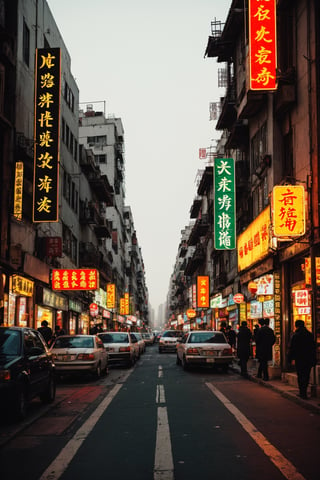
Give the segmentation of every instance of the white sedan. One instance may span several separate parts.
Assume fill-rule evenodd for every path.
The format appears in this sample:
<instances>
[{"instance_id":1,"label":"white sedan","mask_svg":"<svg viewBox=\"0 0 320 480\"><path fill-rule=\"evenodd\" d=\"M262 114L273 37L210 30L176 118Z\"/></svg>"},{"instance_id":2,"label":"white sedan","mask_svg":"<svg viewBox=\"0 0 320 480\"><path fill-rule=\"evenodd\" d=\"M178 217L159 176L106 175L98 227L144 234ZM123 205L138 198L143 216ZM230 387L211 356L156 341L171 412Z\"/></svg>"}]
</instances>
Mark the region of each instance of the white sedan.
<instances>
[{"instance_id":1,"label":"white sedan","mask_svg":"<svg viewBox=\"0 0 320 480\"><path fill-rule=\"evenodd\" d=\"M55 366L56 372L59 375L82 373L91 373L100 378L102 372L107 374L108 368L108 354L101 339L95 335L63 335L57 337L51 347L51 351Z\"/></svg>"},{"instance_id":2,"label":"white sedan","mask_svg":"<svg viewBox=\"0 0 320 480\"><path fill-rule=\"evenodd\" d=\"M191 331L184 335L182 339L177 346L177 358L176 362L178 365L182 365L185 370L192 365L221 366L225 372L234 359L232 347L227 342L225 335L221 332L204 330Z\"/></svg>"}]
</instances>

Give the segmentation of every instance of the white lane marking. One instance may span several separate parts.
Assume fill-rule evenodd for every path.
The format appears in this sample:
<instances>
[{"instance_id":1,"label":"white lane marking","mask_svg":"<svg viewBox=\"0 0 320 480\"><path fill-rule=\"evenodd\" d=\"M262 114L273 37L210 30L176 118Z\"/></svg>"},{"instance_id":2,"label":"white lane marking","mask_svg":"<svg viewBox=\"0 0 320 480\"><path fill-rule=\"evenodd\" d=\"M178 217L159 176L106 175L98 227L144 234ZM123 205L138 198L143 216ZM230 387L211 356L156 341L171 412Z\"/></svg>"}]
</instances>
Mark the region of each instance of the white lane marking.
<instances>
[{"instance_id":1,"label":"white lane marking","mask_svg":"<svg viewBox=\"0 0 320 480\"><path fill-rule=\"evenodd\" d=\"M157 385L156 398L156 403L165 403L166 401L165 397L164 386L162 385Z\"/></svg>"},{"instance_id":2,"label":"white lane marking","mask_svg":"<svg viewBox=\"0 0 320 480\"><path fill-rule=\"evenodd\" d=\"M72 439L68 442L55 459L44 472L40 478L40 480L57 480L65 471L80 447L86 438L92 430L101 416L110 404L123 385L123 383L119 384L116 384L114 387L91 415L75 434ZM127 379L131 372L127 372L129 373L123 378L123 382Z\"/></svg>"},{"instance_id":3,"label":"white lane marking","mask_svg":"<svg viewBox=\"0 0 320 480\"><path fill-rule=\"evenodd\" d=\"M287 480L306 480L297 470L294 465L281 454L267 439L264 435L260 433L257 429L240 411L237 407L231 403L229 399L222 394L217 388L207 382L206 385L212 392L234 416L244 429L271 460L284 476Z\"/></svg>"},{"instance_id":4,"label":"white lane marking","mask_svg":"<svg viewBox=\"0 0 320 480\"><path fill-rule=\"evenodd\" d=\"M158 378L162 378L163 376L163 371L162 366L159 366L158 369Z\"/></svg>"},{"instance_id":5,"label":"white lane marking","mask_svg":"<svg viewBox=\"0 0 320 480\"><path fill-rule=\"evenodd\" d=\"M167 412L167 407L158 407L157 425L156 446L155 453L154 476L154 480L174 480L174 470L171 443L169 426Z\"/></svg>"}]
</instances>

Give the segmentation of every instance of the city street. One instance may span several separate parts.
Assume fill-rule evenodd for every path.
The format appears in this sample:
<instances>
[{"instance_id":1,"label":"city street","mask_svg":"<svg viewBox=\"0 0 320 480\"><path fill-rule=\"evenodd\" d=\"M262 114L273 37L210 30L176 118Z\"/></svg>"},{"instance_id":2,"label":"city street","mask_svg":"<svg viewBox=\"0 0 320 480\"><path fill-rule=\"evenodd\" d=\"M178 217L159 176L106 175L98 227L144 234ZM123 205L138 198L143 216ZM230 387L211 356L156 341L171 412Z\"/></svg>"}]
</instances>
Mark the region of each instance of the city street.
<instances>
[{"instance_id":1,"label":"city street","mask_svg":"<svg viewBox=\"0 0 320 480\"><path fill-rule=\"evenodd\" d=\"M108 478L114 480L130 479L135 480L187 480L199 477L205 479L265 479L316 480L320 434L320 416L283 397L278 393L260 384L244 379L233 371L226 373L204 369L196 369L186 372L176 363L174 354L159 354L157 344L148 349L131 370L113 367L107 376L98 381L89 379L72 379L59 383L55 405L39 410L38 402L33 403L23 429L9 424L1 425L0 436L2 443L0 458L2 480L71 479L89 479ZM12 438L4 441L10 429Z\"/></svg>"}]
</instances>

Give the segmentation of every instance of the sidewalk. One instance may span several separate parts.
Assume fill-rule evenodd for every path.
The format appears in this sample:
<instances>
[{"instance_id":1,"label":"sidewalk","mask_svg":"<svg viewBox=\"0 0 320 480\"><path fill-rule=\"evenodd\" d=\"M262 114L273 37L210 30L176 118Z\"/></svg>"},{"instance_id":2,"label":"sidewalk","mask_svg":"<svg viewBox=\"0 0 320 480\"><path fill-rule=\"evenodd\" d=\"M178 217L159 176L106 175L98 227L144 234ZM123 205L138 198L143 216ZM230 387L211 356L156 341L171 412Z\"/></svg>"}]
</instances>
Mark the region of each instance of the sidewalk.
<instances>
[{"instance_id":1,"label":"sidewalk","mask_svg":"<svg viewBox=\"0 0 320 480\"><path fill-rule=\"evenodd\" d=\"M265 381L261 379L256 377L256 366L251 364L249 360L248 365L248 376L249 380L260 384L265 387L269 388L277 392L286 398L290 400L315 413L320 414L320 386L318 386L317 391L317 397L311 396L309 386L308 396L309 398L307 400L303 399L298 396L299 392L298 388L285 382L280 379L270 379L269 381ZM232 370L240 374L240 369L236 359L231 366Z\"/></svg>"}]
</instances>

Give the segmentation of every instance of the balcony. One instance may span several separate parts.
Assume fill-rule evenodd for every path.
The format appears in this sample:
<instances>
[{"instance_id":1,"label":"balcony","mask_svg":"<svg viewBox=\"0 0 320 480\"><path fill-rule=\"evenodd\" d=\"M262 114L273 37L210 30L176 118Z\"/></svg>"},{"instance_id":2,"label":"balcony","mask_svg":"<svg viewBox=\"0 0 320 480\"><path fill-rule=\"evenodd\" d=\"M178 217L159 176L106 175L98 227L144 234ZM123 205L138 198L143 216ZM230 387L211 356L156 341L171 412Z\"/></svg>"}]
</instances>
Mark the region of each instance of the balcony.
<instances>
[{"instance_id":1,"label":"balcony","mask_svg":"<svg viewBox=\"0 0 320 480\"><path fill-rule=\"evenodd\" d=\"M208 190L212 189L213 181L213 167L211 166L207 166L204 171L197 190L198 195L204 195Z\"/></svg>"},{"instance_id":2,"label":"balcony","mask_svg":"<svg viewBox=\"0 0 320 480\"><path fill-rule=\"evenodd\" d=\"M246 120L237 120L233 125L230 130L230 131L225 147L227 149L237 149L246 150L248 146L249 142L249 131L248 124Z\"/></svg>"},{"instance_id":3,"label":"balcony","mask_svg":"<svg viewBox=\"0 0 320 480\"><path fill-rule=\"evenodd\" d=\"M90 185L98 200L106 203L106 206L113 206L113 196L114 192L113 188L110 184L107 175L95 174L90 173L87 177Z\"/></svg>"},{"instance_id":4,"label":"balcony","mask_svg":"<svg viewBox=\"0 0 320 480\"><path fill-rule=\"evenodd\" d=\"M236 120L237 116L236 107L235 109L236 103L236 95L235 80L233 79L229 84L227 90L226 96L222 99L221 111L216 127L217 130L223 130L232 126Z\"/></svg>"},{"instance_id":5,"label":"balcony","mask_svg":"<svg viewBox=\"0 0 320 480\"><path fill-rule=\"evenodd\" d=\"M187 264L184 272L186 276L190 276L195 272L198 267L206 261L206 252L204 246L200 244L198 244L193 255L189 260Z\"/></svg>"},{"instance_id":6,"label":"balcony","mask_svg":"<svg viewBox=\"0 0 320 480\"><path fill-rule=\"evenodd\" d=\"M207 232L209 228L209 222L208 215L204 214L201 218L197 219L193 227L188 240L188 246L193 246L197 244L198 240L201 236L204 236Z\"/></svg>"},{"instance_id":7,"label":"balcony","mask_svg":"<svg viewBox=\"0 0 320 480\"><path fill-rule=\"evenodd\" d=\"M101 223L96 223L93 228L95 233L98 238L111 238L111 235L112 227L109 221L104 218L102 218L100 222Z\"/></svg>"},{"instance_id":8,"label":"balcony","mask_svg":"<svg viewBox=\"0 0 320 480\"><path fill-rule=\"evenodd\" d=\"M190 218L197 218L199 214L202 203L202 198L199 196L198 196L194 198L193 203L190 209Z\"/></svg>"}]
</instances>

